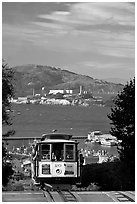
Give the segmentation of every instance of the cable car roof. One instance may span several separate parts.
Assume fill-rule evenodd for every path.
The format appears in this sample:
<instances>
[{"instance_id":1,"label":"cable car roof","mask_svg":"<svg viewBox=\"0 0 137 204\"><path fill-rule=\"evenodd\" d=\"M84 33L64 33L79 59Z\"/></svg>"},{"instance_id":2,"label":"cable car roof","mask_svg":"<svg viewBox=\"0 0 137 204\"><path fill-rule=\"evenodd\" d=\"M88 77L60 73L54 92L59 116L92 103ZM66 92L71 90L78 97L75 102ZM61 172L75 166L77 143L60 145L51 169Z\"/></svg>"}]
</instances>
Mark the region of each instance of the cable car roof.
<instances>
[{"instance_id":1,"label":"cable car roof","mask_svg":"<svg viewBox=\"0 0 137 204\"><path fill-rule=\"evenodd\" d=\"M49 144L54 143L77 143L77 142L73 140L59 139L45 139L41 141L39 141L37 142L42 144L43 142L43 144L48 143L48 144L51 143Z\"/></svg>"},{"instance_id":2,"label":"cable car roof","mask_svg":"<svg viewBox=\"0 0 137 204\"><path fill-rule=\"evenodd\" d=\"M41 140L42 141L46 139L54 140L54 139L58 140L58 139L62 140L60 139L65 140L70 140L72 137L72 135L64 133L51 133L47 134L43 134Z\"/></svg>"}]
</instances>

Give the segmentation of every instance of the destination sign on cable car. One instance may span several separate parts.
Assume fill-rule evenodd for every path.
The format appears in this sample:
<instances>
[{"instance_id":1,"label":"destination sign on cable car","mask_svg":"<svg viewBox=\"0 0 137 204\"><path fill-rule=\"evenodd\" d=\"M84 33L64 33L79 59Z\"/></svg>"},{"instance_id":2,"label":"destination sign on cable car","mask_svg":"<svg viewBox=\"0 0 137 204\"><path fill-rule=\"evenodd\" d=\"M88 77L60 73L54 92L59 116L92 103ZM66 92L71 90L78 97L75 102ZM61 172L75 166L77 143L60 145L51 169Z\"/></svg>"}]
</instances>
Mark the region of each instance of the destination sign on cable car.
<instances>
[{"instance_id":1,"label":"destination sign on cable car","mask_svg":"<svg viewBox=\"0 0 137 204\"><path fill-rule=\"evenodd\" d=\"M48 164L43 164L42 167L42 174L50 174L50 165Z\"/></svg>"}]
</instances>

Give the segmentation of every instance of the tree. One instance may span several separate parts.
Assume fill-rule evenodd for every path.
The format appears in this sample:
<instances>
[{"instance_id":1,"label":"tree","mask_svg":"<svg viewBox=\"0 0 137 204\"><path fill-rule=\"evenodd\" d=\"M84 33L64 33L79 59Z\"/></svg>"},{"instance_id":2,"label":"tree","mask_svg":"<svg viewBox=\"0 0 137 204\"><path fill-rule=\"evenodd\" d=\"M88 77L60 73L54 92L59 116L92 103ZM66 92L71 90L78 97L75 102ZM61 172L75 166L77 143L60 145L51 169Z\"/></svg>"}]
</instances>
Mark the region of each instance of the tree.
<instances>
[{"instance_id":1,"label":"tree","mask_svg":"<svg viewBox=\"0 0 137 204\"><path fill-rule=\"evenodd\" d=\"M118 151L120 156L121 161L125 161L130 167L134 167L135 163L135 77L134 79L127 83L124 87L121 93L119 93L114 101L114 107L111 108L111 114L107 117L112 121L112 125L110 133L115 136L116 136L118 140L122 140L122 141L118 147Z\"/></svg>"},{"instance_id":2,"label":"tree","mask_svg":"<svg viewBox=\"0 0 137 204\"><path fill-rule=\"evenodd\" d=\"M7 109L10 109L10 100L13 96L14 94L14 90L12 82L14 73L12 69L7 66L7 64L2 64L2 123L3 125L7 124L5 125L9 125L11 124L9 114L7 113Z\"/></svg>"},{"instance_id":3,"label":"tree","mask_svg":"<svg viewBox=\"0 0 137 204\"><path fill-rule=\"evenodd\" d=\"M8 125L8 126L12 124L11 122L10 113L9 115L10 109L10 99L13 97L14 93L14 89L13 84L12 82L14 73L12 69L7 66L8 65L3 63L2 66L2 125ZM2 182L3 186L6 186L8 182L10 177L13 173L11 164L8 161L9 156L5 145L6 144L2 143ZM7 132L7 133L2 135L2 137L9 136L15 133L11 130Z\"/></svg>"},{"instance_id":4,"label":"tree","mask_svg":"<svg viewBox=\"0 0 137 204\"><path fill-rule=\"evenodd\" d=\"M96 185L97 189L99 188L100 191L134 191L135 189L135 180L130 170L125 162L117 161L113 161L115 162L105 162L101 164L97 163L92 164L88 164L82 167L82 176L81 178L82 186L85 187L89 186L91 183Z\"/></svg>"}]
</instances>

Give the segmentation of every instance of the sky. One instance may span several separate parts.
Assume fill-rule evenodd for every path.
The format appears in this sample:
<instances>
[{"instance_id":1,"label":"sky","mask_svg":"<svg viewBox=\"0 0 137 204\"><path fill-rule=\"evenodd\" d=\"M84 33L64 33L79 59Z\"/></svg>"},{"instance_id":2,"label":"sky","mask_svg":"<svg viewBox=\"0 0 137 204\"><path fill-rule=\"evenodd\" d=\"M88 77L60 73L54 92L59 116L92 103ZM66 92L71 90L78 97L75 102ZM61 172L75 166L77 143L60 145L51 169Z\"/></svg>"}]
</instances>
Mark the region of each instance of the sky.
<instances>
[{"instance_id":1,"label":"sky","mask_svg":"<svg viewBox=\"0 0 137 204\"><path fill-rule=\"evenodd\" d=\"M11 66L26 64L36 64L53 66L57 68L66 69L73 72L90 76L94 78L102 79L113 78L119 78L128 80L134 77L135 73L135 7L134 3L129 2L105 2L107 3L99 2L86 2L81 2L12 2L2 2L2 58Z\"/></svg>"}]
</instances>

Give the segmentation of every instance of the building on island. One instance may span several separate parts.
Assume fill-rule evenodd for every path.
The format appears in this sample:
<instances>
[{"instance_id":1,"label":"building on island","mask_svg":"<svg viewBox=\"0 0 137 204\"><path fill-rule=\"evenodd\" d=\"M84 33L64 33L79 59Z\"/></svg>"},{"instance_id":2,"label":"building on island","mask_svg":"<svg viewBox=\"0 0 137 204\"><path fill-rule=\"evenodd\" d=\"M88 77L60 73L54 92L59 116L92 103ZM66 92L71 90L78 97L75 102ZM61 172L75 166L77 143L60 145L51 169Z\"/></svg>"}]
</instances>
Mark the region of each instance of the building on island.
<instances>
[{"instance_id":1,"label":"building on island","mask_svg":"<svg viewBox=\"0 0 137 204\"><path fill-rule=\"evenodd\" d=\"M73 90L68 90L70 89L65 90L61 89L63 90L55 89L57 90L50 90L49 93L50 94L56 95L57 93L66 94L73 94Z\"/></svg>"}]
</instances>

